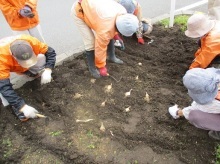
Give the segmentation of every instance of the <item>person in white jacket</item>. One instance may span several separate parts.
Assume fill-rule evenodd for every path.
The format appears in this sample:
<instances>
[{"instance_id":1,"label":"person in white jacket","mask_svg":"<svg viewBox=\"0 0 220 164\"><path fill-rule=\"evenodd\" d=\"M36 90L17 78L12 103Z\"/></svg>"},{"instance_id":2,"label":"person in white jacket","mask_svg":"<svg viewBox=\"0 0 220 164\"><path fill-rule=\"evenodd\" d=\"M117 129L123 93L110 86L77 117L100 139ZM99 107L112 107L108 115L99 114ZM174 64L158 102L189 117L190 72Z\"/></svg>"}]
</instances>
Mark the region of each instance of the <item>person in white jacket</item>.
<instances>
[{"instance_id":1,"label":"person in white jacket","mask_svg":"<svg viewBox=\"0 0 220 164\"><path fill-rule=\"evenodd\" d=\"M212 68L202 69L204 68L194 68L187 71L183 78L183 82L184 86L188 89L188 94L193 100L192 104L188 107L184 107L183 109L179 108L177 104L169 108L168 110L171 115L175 120L181 117L185 117L192 124L196 127L205 130L209 130L208 134L212 139L220 140L220 92L218 88L220 81L220 69Z\"/></svg>"}]
</instances>

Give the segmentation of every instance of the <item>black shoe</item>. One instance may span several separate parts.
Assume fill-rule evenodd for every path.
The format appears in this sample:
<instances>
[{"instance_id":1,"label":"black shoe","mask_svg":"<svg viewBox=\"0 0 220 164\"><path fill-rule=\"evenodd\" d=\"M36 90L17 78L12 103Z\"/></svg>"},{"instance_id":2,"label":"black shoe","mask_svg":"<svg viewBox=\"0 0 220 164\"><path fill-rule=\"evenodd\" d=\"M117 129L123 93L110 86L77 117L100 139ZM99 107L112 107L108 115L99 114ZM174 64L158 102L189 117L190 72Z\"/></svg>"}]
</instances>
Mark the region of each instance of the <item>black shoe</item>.
<instances>
[{"instance_id":1,"label":"black shoe","mask_svg":"<svg viewBox=\"0 0 220 164\"><path fill-rule=\"evenodd\" d=\"M216 140L220 140L220 131L209 131L208 133L209 137L215 139Z\"/></svg>"}]
</instances>

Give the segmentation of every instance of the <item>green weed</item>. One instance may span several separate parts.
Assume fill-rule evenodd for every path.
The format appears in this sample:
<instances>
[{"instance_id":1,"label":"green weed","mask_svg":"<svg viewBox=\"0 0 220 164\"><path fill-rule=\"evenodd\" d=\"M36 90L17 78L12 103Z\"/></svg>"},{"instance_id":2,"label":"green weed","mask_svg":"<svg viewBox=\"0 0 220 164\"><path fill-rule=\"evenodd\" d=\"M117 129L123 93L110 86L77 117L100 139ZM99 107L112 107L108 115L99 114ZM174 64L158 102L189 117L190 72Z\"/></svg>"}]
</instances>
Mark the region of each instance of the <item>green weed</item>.
<instances>
[{"instance_id":1,"label":"green weed","mask_svg":"<svg viewBox=\"0 0 220 164\"><path fill-rule=\"evenodd\" d=\"M11 147L12 147L12 143L10 139L8 137L7 139L3 139L2 144L6 146L8 150L4 151L3 157L6 158L10 157L11 156L13 151Z\"/></svg>"},{"instance_id":2,"label":"green weed","mask_svg":"<svg viewBox=\"0 0 220 164\"><path fill-rule=\"evenodd\" d=\"M3 140L2 144L8 146L6 147L11 147L12 145L12 143L10 139L9 138L7 139L3 139Z\"/></svg>"},{"instance_id":3,"label":"green weed","mask_svg":"<svg viewBox=\"0 0 220 164\"><path fill-rule=\"evenodd\" d=\"M188 15L177 15L179 16L175 16L174 21L174 25L179 25L181 30L181 31L185 31L187 28L187 21L189 17ZM164 26L165 27L169 27L169 18L167 18L162 20L158 23Z\"/></svg>"},{"instance_id":4,"label":"green weed","mask_svg":"<svg viewBox=\"0 0 220 164\"><path fill-rule=\"evenodd\" d=\"M91 138L94 136L91 130L90 129L87 133L87 136Z\"/></svg>"},{"instance_id":5,"label":"green weed","mask_svg":"<svg viewBox=\"0 0 220 164\"><path fill-rule=\"evenodd\" d=\"M216 148L216 164L220 164L220 146L219 144Z\"/></svg>"},{"instance_id":6,"label":"green weed","mask_svg":"<svg viewBox=\"0 0 220 164\"><path fill-rule=\"evenodd\" d=\"M89 144L87 147L90 149L95 149L96 148L94 144Z\"/></svg>"},{"instance_id":7,"label":"green weed","mask_svg":"<svg viewBox=\"0 0 220 164\"><path fill-rule=\"evenodd\" d=\"M55 131L53 132L48 133L52 136L52 137L61 135L63 132L64 131Z\"/></svg>"}]
</instances>

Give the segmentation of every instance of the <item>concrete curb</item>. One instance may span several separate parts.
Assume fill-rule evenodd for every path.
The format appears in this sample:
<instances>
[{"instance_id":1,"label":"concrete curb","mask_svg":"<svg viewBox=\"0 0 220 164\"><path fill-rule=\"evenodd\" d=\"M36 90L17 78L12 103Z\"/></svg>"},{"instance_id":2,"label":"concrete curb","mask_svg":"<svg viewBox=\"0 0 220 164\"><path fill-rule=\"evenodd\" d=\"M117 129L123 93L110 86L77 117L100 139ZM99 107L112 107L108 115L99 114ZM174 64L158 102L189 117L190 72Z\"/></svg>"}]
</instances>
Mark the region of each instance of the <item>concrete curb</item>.
<instances>
[{"instance_id":1,"label":"concrete curb","mask_svg":"<svg viewBox=\"0 0 220 164\"><path fill-rule=\"evenodd\" d=\"M80 46L80 47L73 50L70 50L66 52L59 55L57 55L56 62L56 66L61 65L65 61L71 60L82 54L82 53L84 50L84 46ZM11 73L10 80L12 84L14 89L17 89L23 86L26 82L34 80L34 78L27 77L26 75L18 75L15 73ZM154 18L152 18L152 24L155 24L161 20L165 19L170 17L169 13L167 13ZM175 15L191 15L197 11L178 11L180 12L176 12Z\"/></svg>"}]
</instances>

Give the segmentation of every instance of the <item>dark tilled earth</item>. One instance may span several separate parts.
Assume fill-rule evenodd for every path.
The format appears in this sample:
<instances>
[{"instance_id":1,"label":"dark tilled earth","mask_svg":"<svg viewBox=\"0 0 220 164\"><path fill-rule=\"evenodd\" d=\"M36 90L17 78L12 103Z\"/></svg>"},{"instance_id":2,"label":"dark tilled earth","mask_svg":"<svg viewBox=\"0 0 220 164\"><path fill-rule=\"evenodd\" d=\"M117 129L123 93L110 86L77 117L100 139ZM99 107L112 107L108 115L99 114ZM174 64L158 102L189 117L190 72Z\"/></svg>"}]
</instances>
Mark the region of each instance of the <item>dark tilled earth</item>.
<instances>
[{"instance_id":1,"label":"dark tilled earth","mask_svg":"<svg viewBox=\"0 0 220 164\"><path fill-rule=\"evenodd\" d=\"M47 119L43 118L34 119L21 123L13 114L10 107L5 108L1 106L0 113L0 163L74 163L79 164L94 163L145 164L149 163L168 164L186 163L189 164L196 163L200 164L215 163L215 147L218 143L209 138L206 131L195 128L184 119L176 120L172 119L168 112L168 107L176 103L181 107L190 105L191 101L182 83L182 78L193 59L193 55L197 48L197 41L188 38L176 27L169 29L156 25L151 35L154 41L150 44L138 45L135 38L124 38L126 49L125 51L116 50L117 56L124 61L123 66L108 62L107 67L111 76L115 78L108 77L95 80L91 77L86 64L86 60L83 54L71 61L64 62L63 65L56 67L53 73L53 81L49 84L40 86L40 78L27 83L21 88L17 90L17 93L24 98L27 104L33 106L42 114L46 115ZM125 98L125 93L131 90L131 95ZM147 92L149 96L149 102L145 97ZM111 90L106 90L107 86L112 86ZM105 130L100 130L101 125L104 125ZM100 105L105 101L105 106ZM127 113L126 108L130 108Z\"/></svg>"}]
</instances>

